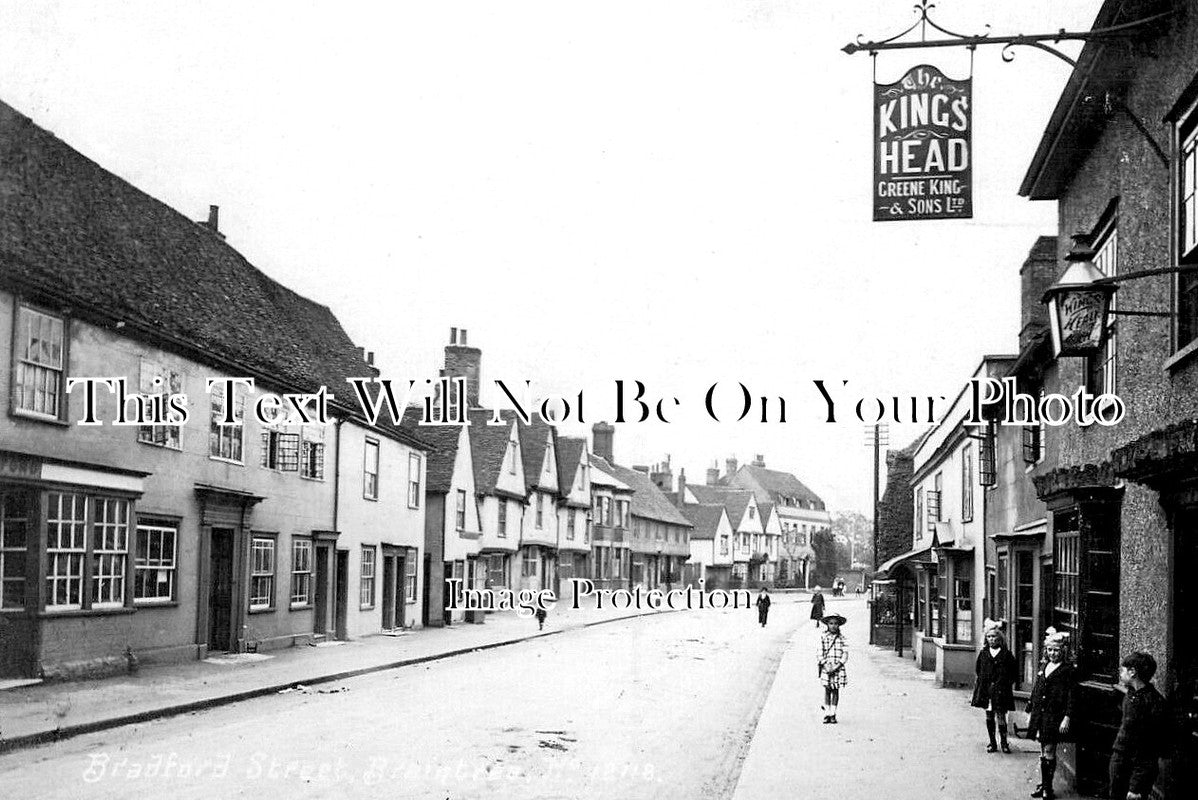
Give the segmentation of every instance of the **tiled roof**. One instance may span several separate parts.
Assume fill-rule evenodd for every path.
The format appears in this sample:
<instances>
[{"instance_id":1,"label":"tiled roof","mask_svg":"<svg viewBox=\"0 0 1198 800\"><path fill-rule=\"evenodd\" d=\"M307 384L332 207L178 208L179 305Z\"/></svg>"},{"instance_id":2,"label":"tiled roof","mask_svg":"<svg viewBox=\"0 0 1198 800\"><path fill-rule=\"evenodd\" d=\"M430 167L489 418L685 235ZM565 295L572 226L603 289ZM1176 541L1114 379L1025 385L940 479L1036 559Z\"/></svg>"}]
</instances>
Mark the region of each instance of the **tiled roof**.
<instances>
[{"instance_id":1,"label":"tiled roof","mask_svg":"<svg viewBox=\"0 0 1198 800\"><path fill-rule=\"evenodd\" d=\"M427 453L426 482L428 491L444 493L450 490L460 437L461 426L418 425L424 410L419 406L409 406L404 412L401 426L431 445L432 449Z\"/></svg>"},{"instance_id":2,"label":"tiled roof","mask_svg":"<svg viewBox=\"0 0 1198 800\"><path fill-rule=\"evenodd\" d=\"M676 525L691 527L691 523L670 501L652 481L648 474L614 464L606 464L612 474L632 488L631 515Z\"/></svg>"},{"instance_id":3,"label":"tiled roof","mask_svg":"<svg viewBox=\"0 0 1198 800\"><path fill-rule=\"evenodd\" d=\"M603 486L612 488L618 491L631 491L631 487L614 476L611 465L601 457L591 452L590 458L591 470L591 486Z\"/></svg>"},{"instance_id":4,"label":"tiled roof","mask_svg":"<svg viewBox=\"0 0 1198 800\"><path fill-rule=\"evenodd\" d=\"M759 499L758 504L758 511L763 527L769 522L770 515L774 508L775 504L771 502L761 502Z\"/></svg>"},{"instance_id":5,"label":"tiled roof","mask_svg":"<svg viewBox=\"0 0 1198 800\"><path fill-rule=\"evenodd\" d=\"M714 539L718 529L721 517L726 513L723 504L694 504L688 503L683 505L681 511L693 525L694 529L691 533L691 539Z\"/></svg>"},{"instance_id":6,"label":"tiled roof","mask_svg":"<svg viewBox=\"0 0 1198 800\"><path fill-rule=\"evenodd\" d=\"M722 504L727 510L730 522L734 531L743 519L753 493L748 490L731 487L688 484L687 488L692 492L700 503L709 504Z\"/></svg>"},{"instance_id":7,"label":"tiled roof","mask_svg":"<svg viewBox=\"0 0 1198 800\"><path fill-rule=\"evenodd\" d=\"M560 493L563 497L568 495L572 489L576 475L586 443L584 438L558 436L556 451Z\"/></svg>"},{"instance_id":8,"label":"tiled roof","mask_svg":"<svg viewBox=\"0 0 1198 800\"><path fill-rule=\"evenodd\" d=\"M500 471L503 467L504 460L509 444L510 423L500 426L487 425L493 412L483 409L473 409L468 412L470 422L471 450L473 455L476 493L488 494L494 491Z\"/></svg>"},{"instance_id":9,"label":"tiled roof","mask_svg":"<svg viewBox=\"0 0 1198 800\"><path fill-rule=\"evenodd\" d=\"M340 399L353 398L345 379L373 374L330 309L301 296L263 274L218 235L110 173L0 101L0 285L11 286L72 307L77 314L103 325L124 324L123 332L223 370L266 379L282 389L311 391L324 384ZM405 440L410 436L392 425L385 432Z\"/></svg>"},{"instance_id":10,"label":"tiled roof","mask_svg":"<svg viewBox=\"0 0 1198 800\"><path fill-rule=\"evenodd\" d=\"M752 465L745 465L740 468L738 474L743 473L751 478L769 494L772 500L776 501L782 496L795 498L800 501L807 502L815 502L820 509L825 508L822 499L808 488L793 474ZM724 480L730 480L727 476Z\"/></svg>"},{"instance_id":11,"label":"tiled roof","mask_svg":"<svg viewBox=\"0 0 1198 800\"><path fill-rule=\"evenodd\" d=\"M555 453L557 448L556 439L556 429L538 417L533 415L531 423L527 424L517 418L514 412L502 412L505 419L516 418L519 431L526 485L529 492L538 484L544 462L546 447L550 438L553 437Z\"/></svg>"}]
</instances>

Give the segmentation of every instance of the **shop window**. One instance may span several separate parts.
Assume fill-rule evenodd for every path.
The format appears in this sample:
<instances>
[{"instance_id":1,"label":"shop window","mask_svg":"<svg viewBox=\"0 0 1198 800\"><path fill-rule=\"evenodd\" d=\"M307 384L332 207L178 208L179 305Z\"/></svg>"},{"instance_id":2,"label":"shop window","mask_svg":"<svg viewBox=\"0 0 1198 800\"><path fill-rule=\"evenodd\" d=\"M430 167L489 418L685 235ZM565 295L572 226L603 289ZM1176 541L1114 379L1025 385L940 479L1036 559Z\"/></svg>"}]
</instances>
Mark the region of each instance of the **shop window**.
<instances>
[{"instance_id":1,"label":"shop window","mask_svg":"<svg viewBox=\"0 0 1198 800\"><path fill-rule=\"evenodd\" d=\"M312 601L311 581L312 573L312 543L310 539L302 538L294 538L292 542L291 587L290 605L295 608L309 605Z\"/></svg>"},{"instance_id":2,"label":"shop window","mask_svg":"<svg viewBox=\"0 0 1198 800\"><path fill-rule=\"evenodd\" d=\"M164 525L138 524L135 533L134 587L134 602L140 604L165 603L175 601L177 531L177 527Z\"/></svg>"},{"instance_id":3,"label":"shop window","mask_svg":"<svg viewBox=\"0 0 1198 800\"><path fill-rule=\"evenodd\" d=\"M48 496L48 506L46 523L47 535L46 608L50 610L82 609L84 565L86 553L87 499L85 495L50 492Z\"/></svg>"},{"instance_id":4,"label":"shop window","mask_svg":"<svg viewBox=\"0 0 1198 800\"><path fill-rule=\"evenodd\" d=\"M94 510L93 529L92 588L92 608L123 607L125 600L125 587L128 550L129 506L128 501L108 498L95 498L91 504Z\"/></svg>"},{"instance_id":5,"label":"shop window","mask_svg":"<svg viewBox=\"0 0 1198 800\"><path fill-rule=\"evenodd\" d=\"M17 490L0 491L0 609L23 609L26 602L26 570L27 548L32 539L30 527L33 523L33 511L37 496L32 492Z\"/></svg>"},{"instance_id":6,"label":"shop window","mask_svg":"<svg viewBox=\"0 0 1198 800\"><path fill-rule=\"evenodd\" d=\"M946 576L933 573L930 577L929 584L929 608L930 616L929 635L936 638L944 636L944 621L945 597L947 593Z\"/></svg>"},{"instance_id":7,"label":"shop window","mask_svg":"<svg viewBox=\"0 0 1198 800\"><path fill-rule=\"evenodd\" d=\"M953 585L953 606L954 642L962 644L973 643L973 613L972 580L967 577L954 576ZM960 569L968 568L963 565Z\"/></svg>"},{"instance_id":8,"label":"shop window","mask_svg":"<svg viewBox=\"0 0 1198 800\"><path fill-rule=\"evenodd\" d=\"M14 340L12 409L18 413L58 420L65 419L64 373L66 365L67 324L64 318L44 312L23 304L18 304Z\"/></svg>"},{"instance_id":9,"label":"shop window","mask_svg":"<svg viewBox=\"0 0 1198 800\"><path fill-rule=\"evenodd\" d=\"M1018 666L1018 675L1017 686L1030 688L1030 682L1034 679L1036 663L1035 658L1028 655L1034 651L1033 643L1035 594L1034 577L1035 555L1031 550L1021 549L1013 553L1014 572L1014 617L1009 630L1010 645Z\"/></svg>"},{"instance_id":10,"label":"shop window","mask_svg":"<svg viewBox=\"0 0 1198 800\"><path fill-rule=\"evenodd\" d=\"M1054 550L1055 582L1053 623L1057 628L1075 635L1078 629L1080 588L1080 532L1078 511L1065 512L1054 515Z\"/></svg>"},{"instance_id":11,"label":"shop window","mask_svg":"<svg viewBox=\"0 0 1198 800\"><path fill-rule=\"evenodd\" d=\"M922 574L917 582L917 602L916 627L922 633L928 633L928 578Z\"/></svg>"}]
</instances>

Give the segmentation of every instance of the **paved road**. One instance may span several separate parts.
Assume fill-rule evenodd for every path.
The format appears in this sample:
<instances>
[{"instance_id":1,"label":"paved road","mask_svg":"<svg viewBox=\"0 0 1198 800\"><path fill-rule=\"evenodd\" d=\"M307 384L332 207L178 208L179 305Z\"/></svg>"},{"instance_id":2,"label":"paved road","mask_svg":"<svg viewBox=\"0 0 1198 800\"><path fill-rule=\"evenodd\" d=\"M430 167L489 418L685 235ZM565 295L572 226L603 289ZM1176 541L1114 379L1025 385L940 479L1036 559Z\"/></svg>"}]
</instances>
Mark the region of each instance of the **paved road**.
<instances>
[{"instance_id":1,"label":"paved road","mask_svg":"<svg viewBox=\"0 0 1198 800\"><path fill-rule=\"evenodd\" d=\"M0 785L4 798L76 798L347 797L622 797L728 797L735 786L755 726L786 645L806 615L807 605L777 597L770 627L757 627L755 612L698 610L619 622L494 650L318 687L320 692L277 695L187 716L114 730L0 757Z\"/></svg>"}]
</instances>

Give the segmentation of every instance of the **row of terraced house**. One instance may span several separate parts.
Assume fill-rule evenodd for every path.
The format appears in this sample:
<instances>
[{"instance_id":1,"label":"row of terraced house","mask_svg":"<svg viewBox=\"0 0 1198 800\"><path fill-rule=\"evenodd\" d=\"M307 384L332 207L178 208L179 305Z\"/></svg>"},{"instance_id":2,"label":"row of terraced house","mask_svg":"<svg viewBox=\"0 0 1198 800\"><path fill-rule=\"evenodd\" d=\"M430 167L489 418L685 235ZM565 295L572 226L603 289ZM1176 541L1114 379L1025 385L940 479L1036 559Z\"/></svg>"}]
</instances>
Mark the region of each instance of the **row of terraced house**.
<instances>
[{"instance_id":1,"label":"row of terraced house","mask_svg":"<svg viewBox=\"0 0 1198 800\"><path fill-rule=\"evenodd\" d=\"M448 580L477 588L561 588L563 580L581 576L607 587L676 585L704 580L716 585L771 585L805 576L811 557L807 530L829 524L822 502L794 478L754 464L698 486L673 487L669 468L625 468L613 458L614 426L599 424L587 438L565 436L546 422L482 408L478 401L482 354L455 328L445 349L445 375L467 377L467 426L421 426L415 409L372 423L355 403L331 400L328 425L293 417L264 425L251 410L265 396L291 394L309 415L321 404L315 390L379 376L371 354L353 343L331 311L268 278L225 241L216 207L198 224L114 175L0 102L0 363L7 408L0 420L0 676L76 677L125 670L136 664L190 659L485 619L482 612L444 612ZM124 376L127 391L149 398L190 397L187 424L110 424L137 404L102 389L94 396L97 425L80 425L89 404L79 389L68 391L69 378ZM209 392L209 379L244 377L254 384Z\"/></svg>"},{"instance_id":2,"label":"row of terraced house","mask_svg":"<svg viewBox=\"0 0 1198 800\"><path fill-rule=\"evenodd\" d=\"M968 418L969 394L964 389L939 424L888 460L891 478L880 506L881 571L875 585L875 640L890 646L947 685L971 684L984 616L1005 621L1017 665L1016 696L1026 700L1042 661L1046 629L1068 632L1080 681L1073 725L1076 741L1062 747L1063 773L1082 794L1106 796L1107 768L1124 698L1117 688L1121 658L1134 650L1148 651L1160 665L1155 679L1171 710L1166 753L1153 797L1189 797L1198 777L1198 590L1198 298L1198 22L1191 3L1106 1L1094 25L1103 29L1165 12L1166 20L1141 32L1138 45L1092 41L1085 45L1020 186L1022 196L1058 203L1058 235L1038 237L1019 270L1021 309L1017 347L1009 354L983 356L971 378L1007 380L1034 403L1057 396L1116 394L1127 407L1119 423L1006 424L1000 413L974 425ZM1053 315L1049 306L1069 272L1092 290L1091 280L1114 280L1113 314ZM1087 352L1068 349L1068 323L1086 334Z\"/></svg>"}]
</instances>

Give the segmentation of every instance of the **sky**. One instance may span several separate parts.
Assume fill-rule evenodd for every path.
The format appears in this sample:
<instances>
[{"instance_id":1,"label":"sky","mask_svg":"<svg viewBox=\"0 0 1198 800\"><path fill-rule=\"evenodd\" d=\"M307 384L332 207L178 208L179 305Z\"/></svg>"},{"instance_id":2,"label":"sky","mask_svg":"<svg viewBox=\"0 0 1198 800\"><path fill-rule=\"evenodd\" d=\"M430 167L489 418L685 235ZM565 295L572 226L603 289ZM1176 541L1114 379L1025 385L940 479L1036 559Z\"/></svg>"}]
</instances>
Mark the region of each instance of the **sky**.
<instances>
[{"instance_id":1,"label":"sky","mask_svg":"<svg viewBox=\"0 0 1198 800\"><path fill-rule=\"evenodd\" d=\"M492 381L572 399L571 436L615 418L616 381L642 382L669 422L627 420L615 430L615 459L627 465L669 461L697 483L714 461L763 455L767 466L794 472L836 511L872 508L871 452L852 408L859 398L954 397L984 355L1013 352L1019 323L1018 269L1037 235L1056 233L1056 205L1017 197L1020 182L1070 70L1065 63L1027 47L1005 64L997 47L979 48L974 59L973 220L872 223L872 61L839 51L850 40L887 38L914 22L912 0L811 2L768 0L338 3L0 2L0 98L111 171L196 220L217 204L226 240L269 276L333 310L355 342L374 352L385 377L404 382L436 377L451 327L465 328L482 354L484 402L503 400ZM1090 28L1098 0L939 1L932 17L958 33L1027 33ZM934 63L952 78L969 75L969 53L955 49L882 53L876 63L878 82L891 83L916 63ZM905 446L926 427L905 416L889 430L893 446ZM741 382L753 398L770 397L766 424L758 405L739 423ZM829 423L817 379L836 401L836 422ZM704 412L704 395L714 383L718 422ZM778 397L785 398L787 422L777 421Z\"/></svg>"}]
</instances>

